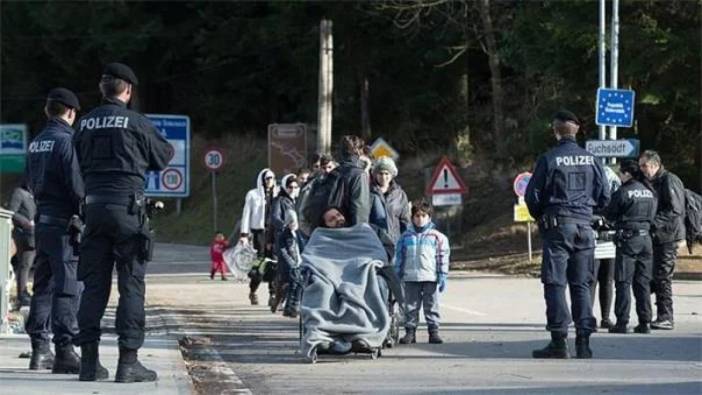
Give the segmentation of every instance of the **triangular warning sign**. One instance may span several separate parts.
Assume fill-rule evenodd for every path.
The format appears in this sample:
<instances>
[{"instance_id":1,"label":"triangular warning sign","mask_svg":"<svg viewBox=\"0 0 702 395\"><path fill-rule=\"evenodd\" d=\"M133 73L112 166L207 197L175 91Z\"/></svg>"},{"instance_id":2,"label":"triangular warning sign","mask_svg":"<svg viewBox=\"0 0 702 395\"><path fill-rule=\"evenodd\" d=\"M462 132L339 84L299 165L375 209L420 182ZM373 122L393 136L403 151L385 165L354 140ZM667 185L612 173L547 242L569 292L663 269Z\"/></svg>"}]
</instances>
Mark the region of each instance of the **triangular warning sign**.
<instances>
[{"instance_id":1,"label":"triangular warning sign","mask_svg":"<svg viewBox=\"0 0 702 395\"><path fill-rule=\"evenodd\" d=\"M467 187L452 164L445 155L435 169L430 182L426 191L428 195L437 194L458 193L462 194L467 192Z\"/></svg>"}]
</instances>

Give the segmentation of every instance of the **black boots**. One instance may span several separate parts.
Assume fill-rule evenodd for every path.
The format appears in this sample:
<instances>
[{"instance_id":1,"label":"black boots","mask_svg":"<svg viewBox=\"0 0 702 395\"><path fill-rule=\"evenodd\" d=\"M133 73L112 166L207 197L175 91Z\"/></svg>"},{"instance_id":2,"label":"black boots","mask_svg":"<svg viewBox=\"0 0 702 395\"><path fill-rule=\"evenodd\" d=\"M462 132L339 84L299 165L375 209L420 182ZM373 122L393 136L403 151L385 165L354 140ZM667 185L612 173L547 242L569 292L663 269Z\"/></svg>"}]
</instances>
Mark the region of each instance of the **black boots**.
<instances>
[{"instance_id":1,"label":"black boots","mask_svg":"<svg viewBox=\"0 0 702 395\"><path fill-rule=\"evenodd\" d=\"M108 378L109 374L108 370L101 365L99 361L99 342L93 342L91 343L86 343L81 345L81 353L79 379L81 381L89 381L104 380Z\"/></svg>"},{"instance_id":2,"label":"black boots","mask_svg":"<svg viewBox=\"0 0 702 395\"><path fill-rule=\"evenodd\" d=\"M589 335L577 335L576 338L576 357L579 359L588 359L592 358L592 352L589 346Z\"/></svg>"},{"instance_id":3,"label":"black boots","mask_svg":"<svg viewBox=\"0 0 702 395\"><path fill-rule=\"evenodd\" d=\"M649 324L645 322L641 323L634 328L634 332L636 333L643 334L649 334L650 332Z\"/></svg>"},{"instance_id":4,"label":"black boots","mask_svg":"<svg viewBox=\"0 0 702 395\"><path fill-rule=\"evenodd\" d=\"M608 333L626 334L628 331L627 327L627 323L618 321L616 325L610 327L608 331L610 332Z\"/></svg>"},{"instance_id":5,"label":"black boots","mask_svg":"<svg viewBox=\"0 0 702 395\"><path fill-rule=\"evenodd\" d=\"M52 369L52 373L59 374L78 374L80 370L80 358L74 350L73 345L69 343L68 345L56 346L56 354Z\"/></svg>"},{"instance_id":6,"label":"black boots","mask_svg":"<svg viewBox=\"0 0 702 395\"><path fill-rule=\"evenodd\" d=\"M251 305L258 305L259 303L258 298L256 294L257 293L251 293L250 292L249 297Z\"/></svg>"},{"instance_id":7,"label":"black boots","mask_svg":"<svg viewBox=\"0 0 702 395\"><path fill-rule=\"evenodd\" d=\"M416 329L412 329L406 328L406 332L404 337L402 337L399 341L400 344L411 344L416 343Z\"/></svg>"},{"instance_id":8,"label":"black boots","mask_svg":"<svg viewBox=\"0 0 702 395\"><path fill-rule=\"evenodd\" d=\"M430 329L429 332L429 343L432 344L442 344L443 340L439 335L438 329Z\"/></svg>"},{"instance_id":9,"label":"black boots","mask_svg":"<svg viewBox=\"0 0 702 395\"><path fill-rule=\"evenodd\" d=\"M37 370L52 369L54 362L54 356L50 350L50 346L48 341L36 341L32 340L32 353L29 366L29 370Z\"/></svg>"},{"instance_id":10,"label":"black boots","mask_svg":"<svg viewBox=\"0 0 702 395\"><path fill-rule=\"evenodd\" d=\"M156 381L157 377L157 373L144 367L137 359L137 350L133 350L120 347L119 353L120 353L118 366L114 381L123 383L140 382L145 382Z\"/></svg>"},{"instance_id":11,"label":"black boots","mask_svg":"<svg viewBox=\"0 0 702 395\"><path fill-rule=\"evenodd\" d=\"M568 334L557 332L551 332L551 342L545 347L541 349L535 350L532 353L533 358L542 359L566 359L570 358L566 340Z\"/></svg>"}]
</instances>

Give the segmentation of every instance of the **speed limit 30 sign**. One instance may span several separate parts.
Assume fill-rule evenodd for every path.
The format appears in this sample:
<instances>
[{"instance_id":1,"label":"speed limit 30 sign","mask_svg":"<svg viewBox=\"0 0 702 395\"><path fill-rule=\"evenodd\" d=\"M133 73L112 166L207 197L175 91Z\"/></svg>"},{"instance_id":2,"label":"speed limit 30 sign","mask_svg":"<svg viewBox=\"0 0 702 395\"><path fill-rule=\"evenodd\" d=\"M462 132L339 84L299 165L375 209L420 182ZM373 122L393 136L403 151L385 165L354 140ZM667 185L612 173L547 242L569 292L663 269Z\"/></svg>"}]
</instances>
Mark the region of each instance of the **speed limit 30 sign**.
<instances>
[{"instance_id":1,"label":"speed limit 30 sign","mask_svg":"<svg viewBox=\"0 0 702 395\"><path fill-rule=\"evenodd\" d=\"M224 164L224 156L221 150L213 148L206 151L204 158L205 165L208 169L212 171L216 171L220 169Z\"/></svg>"}]
</instances>

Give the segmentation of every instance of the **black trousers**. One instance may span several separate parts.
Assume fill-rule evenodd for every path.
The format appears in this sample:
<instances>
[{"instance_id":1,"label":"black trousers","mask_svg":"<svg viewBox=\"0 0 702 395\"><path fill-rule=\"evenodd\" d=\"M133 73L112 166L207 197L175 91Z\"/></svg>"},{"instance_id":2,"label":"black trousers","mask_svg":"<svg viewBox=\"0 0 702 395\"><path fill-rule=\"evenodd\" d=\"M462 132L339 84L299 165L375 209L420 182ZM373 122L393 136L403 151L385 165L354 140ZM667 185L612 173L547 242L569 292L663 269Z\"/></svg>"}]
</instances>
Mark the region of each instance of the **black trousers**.
<instances>
[{"instance_id":1,"label":"black trousers","mask_svg":"<svg viewBox=\"0 0 702 395\"><path fill-rule=\"evenodd\" d=\"M257 252L259 259L268 258L273 259L272 240L269 240L269 232L267 232L262 229L252 229L251 233L253 241L253 245ZM254 269L249 274L250 281L249 285L251 294L256 293L261 283L264 279L263 278L264 273L262 273L258 270ZM275 281L269 281L269 294L274 297L276 289ZM271 248L267 248L267 245L271 245Z\"/></svg>"},{"instance_id":2,"label":"black trousers","mask_svg":"<svg viewBox=\"0 0 702 395\"><path fill-rule=\"evenodd\" d=\"M82 289L82 285L77 279L76 271L77 265L77 259L73 253L65 227L41 224L36 225L36 240L37 244L34 275L33 295L31 301L29 316L24 328L34 342L49 341L49 334L53 332L53 342L58 346L69 345L78 331L76 315Z\"/></svg>"},{"instance_id":3,"label":"black trousers","mask_svg":"<svg viewBox=\"0 0 702 395\"><path fill-rule=\"evenodd\" d=\"M657 316L658 320L674 320L672 282L677 255L677 242L671 242L653 245L653 280L651 286L651 291L656 294Z\"/></svg>"},{"instance_id":4,"label":"black trousers","mask_svg":"<svg viewBox=\"0 0 702 395\"><path fill-rule=\"evenodd\" d=\"M591 302L594 308L595 295L598 288L599 288L599 300L601 315L601 319L609 319L614 297L614 279L615 263L613 259L595 259L593 281L590 288L591 294Z\"/></svg>"},{"instance_id":5,"label":"black trousers","mask_svg":"<svg viewBox=\"0 0 702 395\"><path fill-rule=\"evenodd\" d=\"M590 291L593 273L595 240L592 229L588 224L564 224L543 232L543 256L541 278L544 288L544 295L546 303L547 330L567 334L569 323L573 320L578 334L587 336L595 329L595 320L592 314ZM569 310L565 295L566 287L569 287L572 306Z\"/></svg>"},{"instance_id":6,"label":"black trousers","mask_svg":"<svg viewBox=\"0 0 702 395\"><path fill-rule=\"evenodd\" d=\"M17 249L13 262L13 268L16 274L17 296L20 305L24 305L30 301L27 286L29 275L31 269L36 255L34 246L28 245L25 237L16 237L12 236Z\"/></svg>"},{"instance_id":7,"label":"black trousers","mask_svg":"<svg viewBox=\"0 0 702 395\"><path fill-rule=\"evenodd\" d=\"M79 335L73 340L76 345L99 341L101 334L101 322L111 291L113 267L117 267L119 299L116 317L116 330L120 347L135 350L141 347L144 339L145 317L144 303L146 262L137 258L140 244L140 218L137 214L130 212L127 206L95 203L86 205L86 228L81 250L78 274L85 286L78 314Z\"/></svg>"},{"instance_id":8,"label":"black trousers","mask_svg":"<svg viewBox=\"0 0 702 395\"><path fill-rule=\"evenodd\" d=\"M652 319L650 289L650 283L652 276L652 244L650 236L638 235L622 240L618 244L615 266L616 291L615 312L618 324L628 324L631 302L631 290L633 284L633 291L636 302L636 310L639 323L650 323Z\"/></svg>"}]
</instances>

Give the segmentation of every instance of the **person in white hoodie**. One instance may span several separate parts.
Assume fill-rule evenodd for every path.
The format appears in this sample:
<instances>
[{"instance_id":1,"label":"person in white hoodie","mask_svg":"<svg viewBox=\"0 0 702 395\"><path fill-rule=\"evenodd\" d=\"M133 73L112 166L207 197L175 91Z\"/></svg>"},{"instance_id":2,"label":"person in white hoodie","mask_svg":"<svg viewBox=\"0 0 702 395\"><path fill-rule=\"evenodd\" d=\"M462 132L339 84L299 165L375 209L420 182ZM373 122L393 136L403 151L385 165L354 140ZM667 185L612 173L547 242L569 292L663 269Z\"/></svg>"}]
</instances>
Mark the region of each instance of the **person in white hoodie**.
<instances>
[{"instance_id":1,"label":"person in white hoodie","mask_svg":"<svg viewBox=\"0 0 702 395\"><path fill-rule=\"evenodd\" d=\"M266 168L259 172L257 179L257 187L247 192L240 226L240 240L245 243L252 242L260 259L273 258L273 233L271 217L272 200L277 196L278 190L276 184L275 175L270 169ZM250 291L249 298L252 305L259 304L256 292L265 275L256 267L249 273L250 281ZM274 286L269 282L269 304L274 303Z\"/></svg>"}]
</instances>

